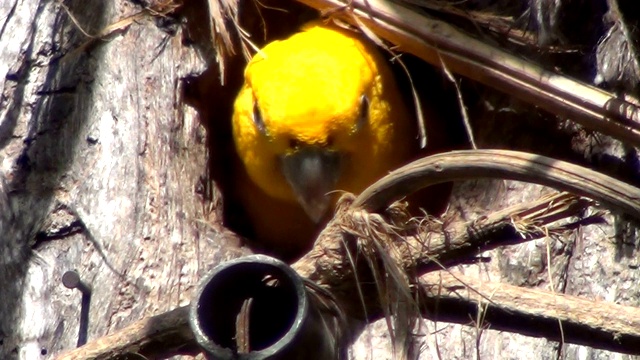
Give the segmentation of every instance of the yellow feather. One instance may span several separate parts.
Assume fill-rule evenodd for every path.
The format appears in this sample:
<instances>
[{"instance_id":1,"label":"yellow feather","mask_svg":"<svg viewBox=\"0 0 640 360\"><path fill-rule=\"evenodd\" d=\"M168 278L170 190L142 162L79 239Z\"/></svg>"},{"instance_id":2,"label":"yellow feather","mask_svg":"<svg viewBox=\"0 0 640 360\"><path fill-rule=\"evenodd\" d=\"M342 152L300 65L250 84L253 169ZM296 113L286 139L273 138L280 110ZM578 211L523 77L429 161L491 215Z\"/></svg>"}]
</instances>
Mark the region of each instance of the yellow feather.
<instances>
[{"instance_id":1,"label":"yellow feather","mask_svg":"<svg viewBox=\"0 0 640 360\"><path fill-rule=\"evenodd\" d=\"M339 152L345 160L335 189L358 193L379 178L406 161L417 146L413 131L413 118L402 98L387 63L374 46L354 32L313 22L308 24L298 33L285 40L270 43L250 61L245 71L245 82L235 102L232 123L234 142L252 190L238 189L258 238L270 247L287 246L306 250L310 245L309 231L300 236L287 230L294 212L302 212L294 194L280 168L280 158L299 147L312 146ZM364 94L368 100L367 116L363 124L361 99ZM256 123L254 117L255 105L264 124L264 132ZM278 215L284 204L292 210ZM293 217L304 223L297 214Z\"/></svg>"}]
</instances>

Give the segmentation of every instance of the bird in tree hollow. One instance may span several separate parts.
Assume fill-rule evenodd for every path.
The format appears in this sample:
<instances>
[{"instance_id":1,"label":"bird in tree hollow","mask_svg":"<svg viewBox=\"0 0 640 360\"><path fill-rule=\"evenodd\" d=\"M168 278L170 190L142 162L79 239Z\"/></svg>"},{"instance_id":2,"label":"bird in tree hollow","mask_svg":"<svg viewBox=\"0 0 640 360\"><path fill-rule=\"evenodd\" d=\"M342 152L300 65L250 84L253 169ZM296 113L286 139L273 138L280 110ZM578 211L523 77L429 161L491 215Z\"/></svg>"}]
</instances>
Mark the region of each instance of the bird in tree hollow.
<instances>
[{"instance_id":1,"label":"bird in tree hollow","mask_svg":"<svg viewBox=\"0 0 640 360\"><path fill-rule=\"evenodd\" d=\"M288 261L294 260L312 247L315 236L331 214L340 191L358 193L392 170L407 162L416 154L418 144L414 113L399 90L390 66L375 46L355 31L312 21L286 40L271 42L255 55L245 69L243 85L235 101L232 125L234 143L241 165L233 186L254 232L253 237L266 252Z\"/></svg>"}]
</instances>

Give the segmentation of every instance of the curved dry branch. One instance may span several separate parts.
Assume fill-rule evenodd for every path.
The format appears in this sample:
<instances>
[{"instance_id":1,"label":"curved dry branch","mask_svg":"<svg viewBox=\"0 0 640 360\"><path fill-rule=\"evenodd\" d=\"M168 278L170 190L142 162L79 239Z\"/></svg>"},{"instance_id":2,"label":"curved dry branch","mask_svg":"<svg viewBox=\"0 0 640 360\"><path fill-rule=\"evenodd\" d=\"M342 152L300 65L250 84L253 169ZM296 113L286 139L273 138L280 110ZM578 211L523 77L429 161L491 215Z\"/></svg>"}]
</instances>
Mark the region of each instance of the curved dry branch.
<instances>
[{"instance_id":1,"label":"curved dry branch","mask_svg":"<svg viewBox=\"0 0 640 360\"><path fill-rule=\"evenodd\" d=\"M501 283L492 283L461 275L455 277L443 271L430 273L419 280L424 290L422 306L422 313L427 319L473 325L481 327L489 326L494 330L513 331L514 324L519 324L519 333L531 336L542 336L550 340L577 344L631 354L640 354L640 309L603 301L594 301L574 296L558 294ZM484 318L483 324L471 324L470 319ZM435 307L441 310L435 312ZM561 330L558 322L562 324Z\"/></svg>"},{"instance_id":2,"label":"curved dry branch","mask_svg":"<svg viewBox=\"0 0 640 360\"><path fill-rule=\"evenodd\" d=\"M444 67L451 71L502 91L555 114L568 117L586 127L606 134L635 146L640 146L640 109L635 105L600 89L546 70L535 64L522 59L467 35L448 24L411 10L397 3L380 0L297 0L305 4L334 15L356 26L365 26L372 32L398 46L399 50L409 52L438 67Z\"/></svg>"},{"instance_id":3,"label":"curved dry branch","mask_svg":"<svg viewBox=\"0 0 640 360\"><path fill-rule=\"evenodd\" d=\"M502 150L463 150L434 155L413 162L394 171L369 187L354 201L353 206L372 211L380 210L397 200L424 187L444 182L484 178L498 178L530 182L548 186L591 198L640 219L640 189L598 172L577 165L543 156L521 152Z\"/></svg>"}]
</instances>

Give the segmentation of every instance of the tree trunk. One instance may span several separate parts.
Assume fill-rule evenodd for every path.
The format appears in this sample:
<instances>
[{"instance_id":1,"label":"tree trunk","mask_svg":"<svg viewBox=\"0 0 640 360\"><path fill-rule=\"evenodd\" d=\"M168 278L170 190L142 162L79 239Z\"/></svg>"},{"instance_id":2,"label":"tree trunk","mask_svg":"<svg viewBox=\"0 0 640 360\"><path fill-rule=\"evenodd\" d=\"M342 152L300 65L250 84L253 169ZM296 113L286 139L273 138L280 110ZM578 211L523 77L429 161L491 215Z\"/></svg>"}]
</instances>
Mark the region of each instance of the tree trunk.
<instances>
[{"instance_id":1,"label":"tree trunk","mask_svg":"<svg viewBox=\"0 0 640 360\"><path fill-rule=\"evenodd\" d=\"M145 316L157 314L188 303L203 264L212 265L233 255L224 248L224 231L219 228L218 193L207 195L209 185L206 134L194 110L182 103L182 79L202 72L207 64L192 47L184 46L182 30L168 19L164 29L145 13L108 31L109 26L142 10L128 1L9 1L0 3L0 155L3 161L0 176L0 285L3 303L0 307L0 359L46 359L77 346L86 337L94 340ZM80 325L82 292L64 287L61 278L66 271L75 270L83 281L91 287L87 334Z\"/></svg>"}]
</instances>

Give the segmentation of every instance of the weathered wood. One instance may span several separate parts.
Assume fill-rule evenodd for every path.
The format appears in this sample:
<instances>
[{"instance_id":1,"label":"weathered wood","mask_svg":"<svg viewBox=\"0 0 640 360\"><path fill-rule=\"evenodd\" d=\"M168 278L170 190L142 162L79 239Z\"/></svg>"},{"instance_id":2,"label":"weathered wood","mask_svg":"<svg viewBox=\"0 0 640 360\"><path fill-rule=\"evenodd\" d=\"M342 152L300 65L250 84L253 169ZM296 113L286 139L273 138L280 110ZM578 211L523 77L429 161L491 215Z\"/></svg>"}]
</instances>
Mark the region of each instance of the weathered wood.
<instances>
[{"instance_id":1,"label":"weathered wood","mask_svg":"<svg viewBox=\"0 0 640 360\"><path fill-rule=\"evenodd\" d=\"M203 189L209 186L206 134L194 110L182 103L182 79L202 72L207 63L193 48L184 45L181 28L164 17L165 28L159 27L149 13L128 1L64 1L64 6L54 1L2 1L0 7L0 155L2 159L2 214L0 220L0 285L3 303L0 307L0 358L45 359L77 346L80 315L80 293L62 286L61 275L74 268L93 289L89 312L88 341L114 332L137 320L186 304L202 270L236 254L224 243L237 241L220 227L220 211L210 204L220 197L214 188L213 199L205 197ZM104 29L139 12L143 14L104 33Z\"/></svg>"}]
</instances>

